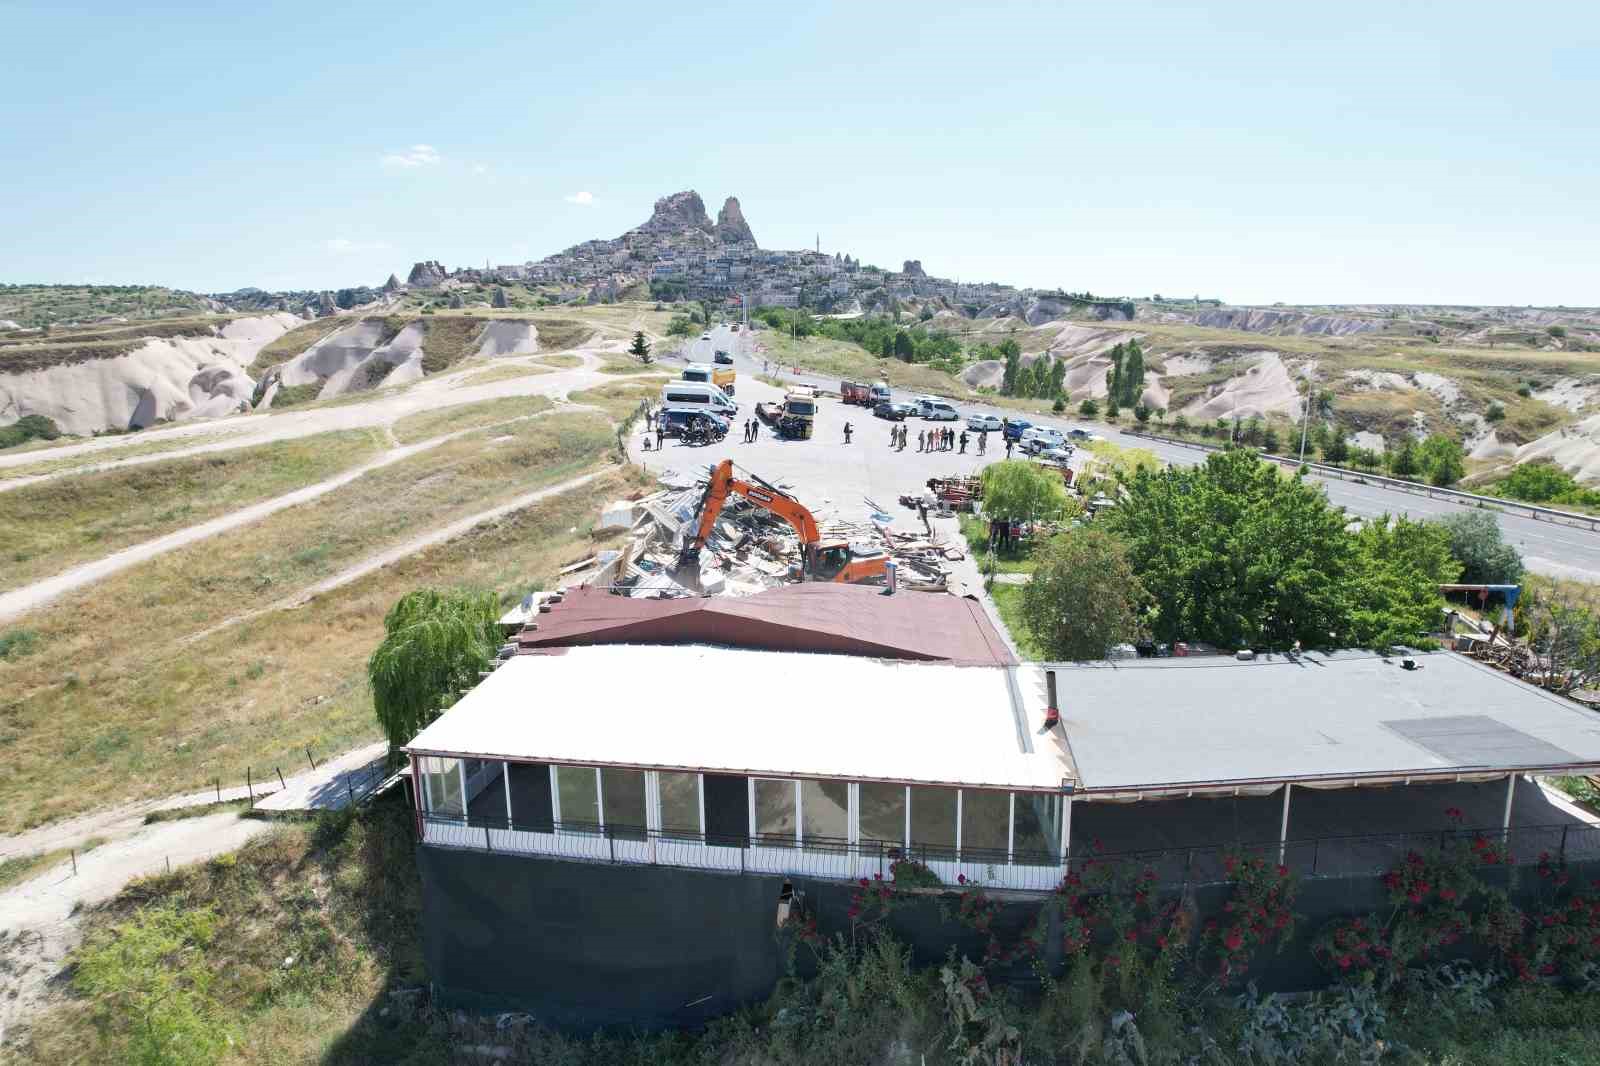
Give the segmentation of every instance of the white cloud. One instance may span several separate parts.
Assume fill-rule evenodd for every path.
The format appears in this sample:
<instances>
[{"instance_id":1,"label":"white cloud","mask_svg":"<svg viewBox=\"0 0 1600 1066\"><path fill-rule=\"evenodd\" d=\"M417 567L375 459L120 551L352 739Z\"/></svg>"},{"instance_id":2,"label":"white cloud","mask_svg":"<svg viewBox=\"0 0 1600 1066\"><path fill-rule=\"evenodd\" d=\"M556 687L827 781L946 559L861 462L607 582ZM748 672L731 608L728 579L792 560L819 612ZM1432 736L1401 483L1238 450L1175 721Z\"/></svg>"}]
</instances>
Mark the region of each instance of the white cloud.
<instances>
[{"instance_id":1,"label":"white cloud","mask_svg":"<svg viewBox=\"0 0 1600 1066\"><path fill-rule=\"evenodd\" d=\"M441 157L432 146L419 144L400 152L385 154L381 159L381 166L393 169L412 169L439 164Z\"/></svg>"},{"instance_id":2,"label":"white cloud","mask_svg":"<svg viewBox=\"0 0 1600 1066\"><path fill-rule=\"evenodd\" d=\"M372 241L368 242L356 241L345 238L334 238L325 241L325 247L328 252L341 255L386 250L391 246L385 241Z\"/></svg>"},{"instance_id":3,"label":"white cloud","mask_svg":"<svg viewBox=\"0 0 1600 1066\"><path fill-rule=\"evenodd\" d=\"M593 193L586 191L580 191L564 197L564 200L569 203L586 206L592 205L594 201Z\"/></svg>"}]
</instances>

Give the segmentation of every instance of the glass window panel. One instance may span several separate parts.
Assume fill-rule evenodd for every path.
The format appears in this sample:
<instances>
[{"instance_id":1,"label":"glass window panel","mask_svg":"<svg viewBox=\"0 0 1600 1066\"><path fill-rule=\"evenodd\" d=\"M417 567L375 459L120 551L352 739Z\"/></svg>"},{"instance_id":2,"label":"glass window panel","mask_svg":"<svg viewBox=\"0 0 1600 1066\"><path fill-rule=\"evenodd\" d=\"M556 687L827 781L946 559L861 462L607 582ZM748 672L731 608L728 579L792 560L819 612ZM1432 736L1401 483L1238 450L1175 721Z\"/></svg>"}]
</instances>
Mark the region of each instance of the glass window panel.
<instances>
[{"instance_id":1,"label":"glass window panel","mask_svg":"<svg viewBox=\"0 0 1600 1066\"><path fill-rule=\"evenodd\" d=\"M794 781L788 780L755 779L756 833L760 836L783 837L793 841L796 829Z\"/></svg>"},{"instance_id":2,"label":"glass window panel","mask_svg":"<svg viewBox=\"0 0 1600 1066\"><path fill-rule=\"evenodd\" d=\"M871 782L864 782L859 787L859 814L860 838L863 843L880 841L902 846L905 842L905 810L906 786Z\"/></svg>"},{"instance_id":3,"label":"glass window panel","mask_svg":"<svg viewBox=\"0 0 1600 1066\"><path fill-rule=\"evenodd\" d=\"M1017 793L1015 808L1014 850L1016 862L1026 864L1052 864L1059 861L1060 828L1063 800L1062 796L1037 793Z\"/></svg>"},{"instance_id":4,"label":"glass window panel","mask_svg":"<svg viewBox=\"0 0 1600 1066\"><path fill-rule=\"evenodd\" d=\"M560 817L561 824L577 828L599 826L599 805L594 768L588 767L560 766L556 767Z\"/></svg>"},{"instance_id":5,"label":"glass window panel","mask_svg":"<svg viewBox=\"0 0 1600 1066\"><path fill-rule=\"evenodd\" d=\"M1000 852L1002 858L1007 848L1009 817L1009 793L983 790L962 790L962 823L961 845L964 853L970 849Z\"/></svg>"},{"instance_id":6,"label":"glass window panel","mask_svg":"<svg viewBox=\"0 0 1600 1066\"><path fill-rule=\"evenodd\" d=\"M700 833L700 804L698 774L662 772L657 774L660 799L662 830L667 833L696 835Z\"/></svg>"},{"instance_id":7,"label":"glass window panel","mask_svg":"<svg viewBox=\"0 0 1600 1066\"><path fill-rule=\"evenodd\" d=\"M956 845L957 790L953 789L919 786L911 786L911 847L926 846L953 850Z\"/></svg>"},{"instance_id":8,"label":"glass window panel","mask_svg":"<svg viewBox=\"0 0 1600 1066\"><path fill-rule=\"evenodd\" d=\"M607 829L617 835L643 839L647 828L644 771L605 768L601 771L604 820Z\"/></svg>"},{"instance_id":9,"label":"glass window panel","mask_svg":"<svg viewBox=\"0 0 1600 1066\"><path fill-rule=\"evenodd\" d=\"M805 780L801 784L802 796L803 836L807 841L816 838L831 838L842 842L848 840L849 788L847 782L835 781Z\"/></svg>"},{"instance_id":10,"label":"glass window panel","mask_svg":"<svg viewBox=\"0 0 1600 1066\"><path fill-rule=\"evenodd\" d=\"M428 793L430 811L437 815L449 817L460 817L463 813L459 760L453 759L428 757L423 766L425 783Z\"/></svg>"}]
</instances>

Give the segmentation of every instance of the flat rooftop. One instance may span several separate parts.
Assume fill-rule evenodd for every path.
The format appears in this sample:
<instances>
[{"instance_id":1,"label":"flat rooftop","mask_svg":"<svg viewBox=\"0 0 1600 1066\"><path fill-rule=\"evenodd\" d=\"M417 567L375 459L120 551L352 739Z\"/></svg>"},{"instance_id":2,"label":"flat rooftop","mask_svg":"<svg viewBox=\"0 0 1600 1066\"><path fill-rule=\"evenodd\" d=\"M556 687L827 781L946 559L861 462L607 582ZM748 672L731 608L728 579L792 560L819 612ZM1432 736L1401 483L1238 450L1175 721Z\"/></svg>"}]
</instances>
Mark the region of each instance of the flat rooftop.
<instances>
[{"instance_id":1,"label":"flat rooftop","mask_svg":"<svg viewBox=\"0 0 1600 1066\"><path fill-rule=\"evenodd\" d=\"M1454 653L1413 654L1418 670L1403 670L1400 658L1360 652L1260 657L1248 663L1221 656L1057 665L1058 701L1081 791L1089 793L1202 792L1285 782L1332 785L1499 775L1512 771L1572 772L1600 767L1600 715ZM1024 667L1042 678L1046 666Z\"/></svg>"},{"instance_id":2,"label":"flat rooftop","mask_svg":"<svg viewBox=\"0 0 1600 1066\"><path fill-rule=\"evenodd\" d=\"M1057 792L1072 773L1061 738L1033 734L1043 715L1042 683L1018 686L1012 667L897 661L853 655L791 653L697 645L677 646L615 644L564 648L512 657L416 737L406 748L416 754L787 777L814 777Z\"/></svg>"}]
</instances>

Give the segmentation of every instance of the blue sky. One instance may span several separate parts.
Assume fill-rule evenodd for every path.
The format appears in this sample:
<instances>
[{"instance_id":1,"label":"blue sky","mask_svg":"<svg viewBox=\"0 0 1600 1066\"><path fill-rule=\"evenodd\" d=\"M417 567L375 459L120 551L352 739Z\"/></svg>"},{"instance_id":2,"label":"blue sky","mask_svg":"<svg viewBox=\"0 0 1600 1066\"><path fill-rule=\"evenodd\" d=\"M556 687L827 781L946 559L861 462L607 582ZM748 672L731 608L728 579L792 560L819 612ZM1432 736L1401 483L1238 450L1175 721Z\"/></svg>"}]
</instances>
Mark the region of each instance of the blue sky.
<instances>
[{"instance_id":1,"label":"blue sky","mask_svg":"<svg viewBox=\"0 0 1600 1066\"><path fill-rule=\"evenodd\" d=\"M454 265L534 259L591 236L613 237L646 218L656 196L694 187L712 210L734 194L764 247L822 246L890 267L917 257L931 273L1124 295L1204 293L1232 301L1600 304L1600 4L1560 4L1065 4L605 5L456 6L427 10L391 3L78 7L0 2L7 47L0 80L0 281L152 282L207 291L375 284L424 257Z\"/></svg>"}]
</instances>

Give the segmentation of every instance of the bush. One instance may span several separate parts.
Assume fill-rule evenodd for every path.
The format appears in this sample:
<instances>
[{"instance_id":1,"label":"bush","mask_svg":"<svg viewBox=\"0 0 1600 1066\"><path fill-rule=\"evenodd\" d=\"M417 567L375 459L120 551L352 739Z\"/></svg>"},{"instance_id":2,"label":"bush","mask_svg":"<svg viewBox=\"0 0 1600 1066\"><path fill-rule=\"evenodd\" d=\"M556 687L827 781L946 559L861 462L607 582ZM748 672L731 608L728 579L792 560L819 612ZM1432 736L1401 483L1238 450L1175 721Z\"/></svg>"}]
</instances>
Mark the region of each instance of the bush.
<instances>
[{"instance_id":1,"label":"bush","mask_svg":"<svg viewBox=\"0 0 1600 1066\"><path fill-rule=\"evenodd\" d=\"M1057 396L1052 404L1052 412L1058 414L1064 413L1066 406L1066 402L1063 396Z\"/></svg>"},{"instance_id":2,"label":"bush","mask_svg":"<svg viewBox=\"0 0 1600 1066\"><path fill-rule=\"evenodd\" d=\"M1527 385L1521 385L1516 390L1518 396L1526 399L1532 397L1532 389Z\"/></svg>"},{"instance_id":3,"label":"bush","mask_svg":"<svg viewBox=\"0 0 1600 1066\"><path fill-rule=\"evenodd\" d=\"M1086 418L1093 418L1097 416L1099 412L1099 406L1093 398L1086 398L1078 405L1078 412L1081 417Z\"/></svg>"},{"instance_id":4,"label":"bush","mask_svg":"<svg viewBox=\"0 0 1600 1066\"><path fill-rule=\"evenodd\" d=\"M1450 551L1463 565L1460 582L1472 584L1513 584L1519 581L1523 572L1523 561L1517 549L1504 541L1498 522L1493 514L1480 510L1471 510L1448 516L1437 521L1450 535Z\"/></svg>"},{"instance_id":5,"label":"bush","mask_svg":"<svg viewBox=\"0 0 1600 1066\"><path fill-rule=\"evenodd\" d=\"M1484 417L1487 422L1493 423L1497 423L1504 420L1506 414L1503 406L1497 402L1492 402L1488 407Z\"/></svg>"},{"instance_id":6,"label":"bush","mask_svg":"<svg viewBox=\"0 0 1600 1066\"><path fill-rule=\"evenodd\" d=\"M61 432L53 420L45 416L35 414L24 416L12 425L0 428L0 448L14 447L32 440L54 440L61 436Z\"/></svg>"}]
</instances>

